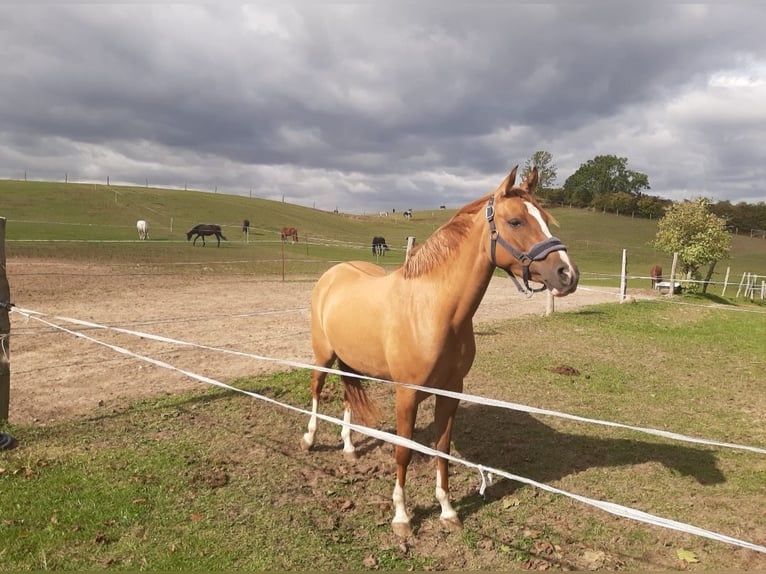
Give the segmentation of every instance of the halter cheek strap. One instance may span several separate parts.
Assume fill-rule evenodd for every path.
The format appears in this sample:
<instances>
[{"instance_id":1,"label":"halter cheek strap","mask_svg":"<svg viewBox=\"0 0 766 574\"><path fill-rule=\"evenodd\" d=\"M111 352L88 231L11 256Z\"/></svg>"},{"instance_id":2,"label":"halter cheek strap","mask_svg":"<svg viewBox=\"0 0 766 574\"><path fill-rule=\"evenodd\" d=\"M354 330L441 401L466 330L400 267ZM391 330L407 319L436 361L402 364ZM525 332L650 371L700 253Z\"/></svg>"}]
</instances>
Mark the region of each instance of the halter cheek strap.
<instances>
[{"instance_id":1,"label":"halter cheek strap","mask_svg":"<svg viewBox=\"0 0 766 574\"><path fill-rule=\"evenodd\" d=\"M522 274L523 286L509 268L505 270L520 292L530 296L534 293L544 291L548 287L532 288L529 284L530 274L529 267L533 262L543 260L551 253L555 251L567 251L566 247L557 237L549 237L542 241L535 244L525 253L520 252L503 239L497 230L494 221L494 195L489 200L486 209L486 218L489 224L491 245L490 254L491 262L495 267L499 267L496 261L496 248L497 242L516 258L522 264Z\"/></svg>"}]
</instances>

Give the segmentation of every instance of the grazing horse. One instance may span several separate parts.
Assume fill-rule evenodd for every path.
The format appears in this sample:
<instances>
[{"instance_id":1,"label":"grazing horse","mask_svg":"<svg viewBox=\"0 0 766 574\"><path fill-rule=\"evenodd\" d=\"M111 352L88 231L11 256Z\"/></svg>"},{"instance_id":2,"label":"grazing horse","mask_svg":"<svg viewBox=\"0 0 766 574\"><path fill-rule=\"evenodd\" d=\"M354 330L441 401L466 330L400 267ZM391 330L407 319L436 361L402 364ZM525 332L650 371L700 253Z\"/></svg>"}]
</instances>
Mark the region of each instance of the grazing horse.
<instances>
[{"instance_id":1,"label":"grazing horse","mask_svg":"<svg viewBox=\"0 0 766 574\"><path fill-rule=\"evenodd\" d=\"M148 240L149 236L148 231L148 223L144 220L138 220L136 224L137 229L140 240Z\"/></svg>"},{"instance_id":2,"label":"grazing horse","mask_svg":"<svg viewBox=\"0 0 766 574\"><path fill-rule=\"evenodd\" d=\"M311 325L312 345L316 367L329 368L337 361L343 371L412 385L396 387L396 434L411 440L419 404L431 394L419 386L458 392L463 391L463 380L473 364L476 349L472 321L496 268L506 271L522 290L520 280L528 291L549 290L554 296L564 296L576 291L580 273L567 254L565 246L549 232L548 223L556 221L544 211L533 194L539 180L536 167L526 180L515 186L517 165L496 190L466 205L416 249L402 266L388 274L383 268L366 261L345 262L332 267L317 280L311 296ZM396 535L407 536L412 533L405 495L405 483L412 452L407 446L395 446L397 475L393 493L394 516L391 524ZM350 422L352 413L357 421L374 426L378 412L359 379L347 373L341 376L345 391L343 421ZM453 422L459 399L436 394L434 423L436 450L449 454ZM449 499L448 464L444 457L436 457L436 497L441 507L441 523L456 530L462 525ZM300 446L309 451L314 443L317 424L317 411L327 372L314 369L311 382L312 414ZM343 427L341 434L346 455L356 456L349 427ZM529 286L530 280L544 285L535 289Z\"/></svg>"},{"instance_id":3,"label":"grazing horse","mask_svg":"<svg viewBox=\"0 0 766 574\"><path fill-rule=\"evenodd\" d=\"M203 246L205 246L205 237L214 235L218 241L218 247L220 247L220 239L228 240L222 233L220 225L210 224L198 224L189 231L187 233L187 241L194 237L193 245L196 245L196 240L201 237Z\"/></svg>"},{"instance_id":4,"label":"grazing horse","mask_svg":"<svg viewBox=\"0 0 766 574\"><path fill-rule=\"evenodd\" d=\"M298 242L298 232L296 228L292 227L283 227L281 230L281 238L283 242L289 238L293 244Z\"/></svg>"},{"instance_id":5,"label":"grazing horse","mask_svg":"<svg viewBox=\"0 0 766 574\"><path fill-rule=\"evenodd\" d=\"M249 235L250 222L249 219L244 219L242 227L242 233L246 235Z\"/></svg>"},{"instance_id":6,"label":"grazing horse","mask_svg":"<svg viewBox=\"0 0 766 574\"><path fill-rule=\"evenodd\" d=\"M655 265L651 267L650 273L651 281L651 285L653 289L657 289L657 284L663 281L662 274L662 267L659 265Z\"/></svg>"},{"instance_id":7,"label":"grazing horse","mask_svg":"<svg viewBox=\"0 0 766 574\"><path fill-rule=\"evenodd\" d=\"M372 254L380 256L381 255L385 255L385 252L389 250L389 248L386 242L385 238L379 236L375 236L372 241Z\"/></svg>"}]
</instances>

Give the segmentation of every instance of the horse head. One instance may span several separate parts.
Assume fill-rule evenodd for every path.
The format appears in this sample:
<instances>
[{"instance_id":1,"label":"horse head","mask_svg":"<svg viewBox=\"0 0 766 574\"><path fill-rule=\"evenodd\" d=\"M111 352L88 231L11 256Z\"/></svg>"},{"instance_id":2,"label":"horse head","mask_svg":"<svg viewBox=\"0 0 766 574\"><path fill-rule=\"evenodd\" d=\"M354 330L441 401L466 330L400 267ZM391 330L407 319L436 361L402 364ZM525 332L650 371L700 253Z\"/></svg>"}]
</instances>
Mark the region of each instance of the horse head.
<instances>
[{"instance_id":1,"label":"horse head","mask_svg":"<svg viewBox=\"0 0 766 574\"><path fill-rule=\"evenodd\" d=\"M575 291L579 280L579 271L571 261L562 242L551 234L548 227L549 223L558 223L542 207L534 196L538 181L538 170L535 166L523 182L515 185L517 165L489 198L485 213L489 230L490 240L485 244L491 263L508 272L521 291L538 291L548 288L555 296L563 296ZM530 280L546 286L535 290L527 284ZM517 276L523 278L524 288L518 283Z\"/></svg>"}]
</instances>

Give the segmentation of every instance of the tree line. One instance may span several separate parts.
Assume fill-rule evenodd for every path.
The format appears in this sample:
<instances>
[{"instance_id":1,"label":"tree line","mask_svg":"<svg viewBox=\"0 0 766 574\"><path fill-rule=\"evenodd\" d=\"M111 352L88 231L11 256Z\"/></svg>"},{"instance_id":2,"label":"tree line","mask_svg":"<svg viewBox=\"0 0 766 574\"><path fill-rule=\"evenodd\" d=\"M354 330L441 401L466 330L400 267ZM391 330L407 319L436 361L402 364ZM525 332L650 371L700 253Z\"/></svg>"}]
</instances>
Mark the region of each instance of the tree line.
<instances>
[{"instance_id":1,"label":"tree line","mask_svg":"<svg viewBox=\"0 0 766 574\"><path fill-rule=\"evenodd\" d=\"M550 205L565 205L653 219L661 218L674 202L645 192L650 188L648 175L627 168L628 159L611 155L600 155L582 164L564 183L563 187L554 187L557 171L551 154L546 151L537 151L525 162L524 173L528 172L534 165L538 167L540 185L538 194L544 202ZM766 202L751 204L743 201L733 205L729 200L714 202L710 201L708 207L711 212L725 220L729 231L749 234L751 230L766 230Z\"/></svg>"}]
</instances>

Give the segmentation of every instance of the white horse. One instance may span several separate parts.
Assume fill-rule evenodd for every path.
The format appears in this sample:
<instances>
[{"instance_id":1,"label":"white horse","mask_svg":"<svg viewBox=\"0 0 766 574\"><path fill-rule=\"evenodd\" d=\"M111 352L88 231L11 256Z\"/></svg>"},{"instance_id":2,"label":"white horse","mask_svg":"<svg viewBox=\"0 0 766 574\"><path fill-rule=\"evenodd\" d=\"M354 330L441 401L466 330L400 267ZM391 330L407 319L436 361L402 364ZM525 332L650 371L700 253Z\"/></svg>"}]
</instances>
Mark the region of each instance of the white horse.
<instances>
[{"instance_id":1,"label":"white horse","mask_svg":"<svg viewBox=\"0 0 766 574\"><path fill-rule=\"evenodd\" d=\"M140 240L148 240L149 236L148 231L148 223L144 220L138 220L136 225L138 232Z\"/></svg>"}]
</instances>

